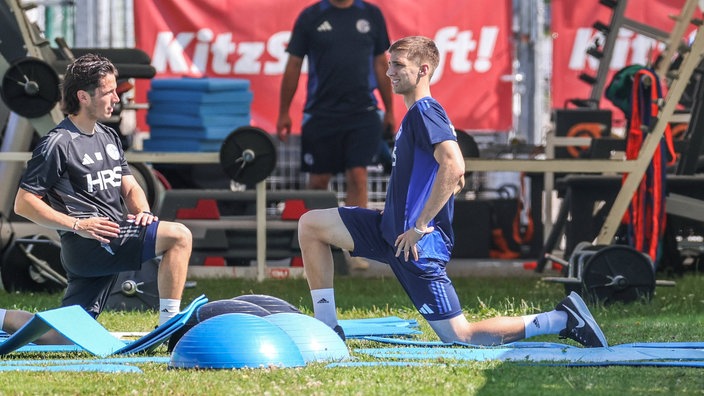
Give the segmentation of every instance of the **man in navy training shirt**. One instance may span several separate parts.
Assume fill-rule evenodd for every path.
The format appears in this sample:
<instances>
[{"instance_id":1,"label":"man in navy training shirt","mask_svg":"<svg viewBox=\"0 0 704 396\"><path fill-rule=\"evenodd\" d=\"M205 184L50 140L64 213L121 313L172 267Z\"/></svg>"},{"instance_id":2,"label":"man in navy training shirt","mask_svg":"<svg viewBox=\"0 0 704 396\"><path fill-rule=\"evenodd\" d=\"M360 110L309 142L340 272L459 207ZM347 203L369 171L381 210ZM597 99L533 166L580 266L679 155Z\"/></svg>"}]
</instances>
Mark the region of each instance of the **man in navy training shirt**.
<instances>
[{"instance_id":1,"label":"man in navy training shirt","mask_svg":"<svg viewBox=\"0 0 704 396\"><path fill-rule=\"evenodd\" d=\"M390 84L385 75L387 60L385 52L390 44L383 15L378 7L360 0L323 0L304 9L296 20L287 49L289 55L281 86L277 132L280 139L285 141L292 128L290 105L297 89L304 58L308 59L308 74L307 93L301 133L301 170L309 173L308 188L326 190L333 174L346 172L346 205L367 207L367 166L372 164L374 156L379 153L383 129L393 130L395 125ZM383 122L378 112L374 89L379 91L385 110Z\"/></svg>"},{"instance_id":2,"label":"man in navy training shirt","mask_svg":"<svg viewBox=\"0 0 704 396\"><path fill-rule=\"evenodd\" d=\"M159 324L178 314L192 247L192 235L183 224L161 221L152 213L144 192L130 171L117 132L101 123L109 119L119 98L116 92L117 68L107 59L99 55L88 54L78 58L67 67L62 86L62 110L68 116L41 140L35 149L20 183L14 206L16 213L40 225L58 230L61 238L61 262L67 273L68 283L61 306L79 305L95 318L103 310L119 272L139 270L143 262L162 255L157 277L160 300Z\"/></svg>"},{"instance_id":3,"label":"man in navy training shirt","mask_svg":"<svg viewBox=\"0 0 704 396\"><path fill-rule=\"evenodd\" d=\"M544 334L558 334L564 338L570 338L587 347L607 347L606 339L582 299L575 292L568 296L551 311L519 317L497 317L471 323L464 316L453 285L447 275L446 268L454 242L452 223L454 196L464 185L464 159L458 146L454 129L445 111L430 94L430 80L439 63L439 52L434 42L426 37L412 36L397 41L389 48L390 58L386 74L390 79L393 92L402 96L408 110L396 134L393 152L393 165L383 212L357 207L348 207L314 210L303 215L299 223L299 238L305 270L312 297L315 317L333 328L344 340L344 331L337 322L333 284L334 269L330 245L349 250L353 256L362 256L388 264L415 306L443 342L459 342L484 345L496 345Z\"/></svg>"}]
</instances>

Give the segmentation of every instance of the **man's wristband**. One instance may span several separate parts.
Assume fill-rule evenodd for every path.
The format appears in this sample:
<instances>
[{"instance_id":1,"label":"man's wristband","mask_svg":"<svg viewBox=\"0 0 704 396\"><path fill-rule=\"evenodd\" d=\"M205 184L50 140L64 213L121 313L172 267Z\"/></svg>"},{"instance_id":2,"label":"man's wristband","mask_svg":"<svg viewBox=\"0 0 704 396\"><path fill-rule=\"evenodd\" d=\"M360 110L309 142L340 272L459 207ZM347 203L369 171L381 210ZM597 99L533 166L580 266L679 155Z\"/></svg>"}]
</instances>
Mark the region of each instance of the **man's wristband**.
<instances>
[{"instance_id":1,"label":"man's wristband","mask_svg":"<svg viewBox=\"0 0 704 396\"><path fill-rule=\"evenodd\" d=\"M73 232L76 233L74 232L78 231L78 224L80 219L76 219L72 227Z\"/></svg>"},{"instance_id":2,"label":"man's wristband","mask_svg":"<svg viewBox=\"0 0 704 396\"><path fill-rule=\"evenodd\" d=\"M416 234L421 235L421 236L425 234L425 232L421 230L414 226L413 229Z\"/></svg>"}]
</instances>

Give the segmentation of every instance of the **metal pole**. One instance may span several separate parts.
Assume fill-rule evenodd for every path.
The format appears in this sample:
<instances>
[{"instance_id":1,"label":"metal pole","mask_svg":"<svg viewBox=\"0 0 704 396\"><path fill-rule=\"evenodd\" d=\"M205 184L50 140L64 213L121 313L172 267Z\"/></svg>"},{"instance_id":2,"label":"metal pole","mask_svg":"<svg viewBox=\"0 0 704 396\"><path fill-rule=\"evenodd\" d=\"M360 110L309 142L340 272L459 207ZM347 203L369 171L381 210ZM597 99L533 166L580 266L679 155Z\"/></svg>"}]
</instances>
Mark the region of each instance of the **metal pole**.
<instances>
[{"instance_id":1,"label":"metal pole","mask_svg":"<svg viewBox=\"0 0 704 396\"><path fill-rule=\"evenodd\" d=\"M257 237L256 241L257 257L257 281L263 281L266 276L266 192L266 181L257 182L256 189L256 233Z\"/></svg>"}]
</instances>

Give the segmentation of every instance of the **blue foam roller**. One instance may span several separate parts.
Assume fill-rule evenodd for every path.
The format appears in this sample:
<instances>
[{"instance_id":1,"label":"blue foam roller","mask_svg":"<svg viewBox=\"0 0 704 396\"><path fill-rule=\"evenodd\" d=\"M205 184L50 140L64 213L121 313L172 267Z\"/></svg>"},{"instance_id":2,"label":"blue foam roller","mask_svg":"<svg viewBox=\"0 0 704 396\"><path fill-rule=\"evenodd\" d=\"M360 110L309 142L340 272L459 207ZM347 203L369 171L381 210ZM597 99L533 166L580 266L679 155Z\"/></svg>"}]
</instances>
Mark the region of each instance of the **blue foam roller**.
<instances>
[{"instance_id":1,"label":"blue foam roller","mask_svg":"<svg viewBox=\"0 0 704 396\"><path fill-rule=\"evenodd\" d=\"M277 326L265 319L254 315L238 313L231 313L217 316L197 324L178 341L171 356L169 367L174 368L191 369L195 368L206 369L257 368L275 366L284 368L305 366L305 362L296 344L287 333Z\"/></svg>"},{"instance_id":2,"label":"blue foam roller","mask_svg":"<svg viewBox=\"0 0 704 396\"><path fill-rule=\"evenodd\" d=\"M335 361L339 361L349 359L349 351L344 341L327 325L315 318L305 315L293 313L276 313L264 318L279 327L287 333L296 344L306 362Z\"/></svg>"}]
</instances>

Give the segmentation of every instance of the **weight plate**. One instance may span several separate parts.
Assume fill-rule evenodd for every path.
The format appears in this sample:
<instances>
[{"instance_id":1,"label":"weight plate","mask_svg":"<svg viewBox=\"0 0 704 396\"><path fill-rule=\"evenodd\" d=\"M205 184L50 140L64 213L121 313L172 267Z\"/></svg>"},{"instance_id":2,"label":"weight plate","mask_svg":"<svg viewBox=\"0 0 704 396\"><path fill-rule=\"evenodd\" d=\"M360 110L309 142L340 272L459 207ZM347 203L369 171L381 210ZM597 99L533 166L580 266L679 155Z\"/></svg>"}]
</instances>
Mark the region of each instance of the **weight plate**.
<instances>
[{"instance_id":1,"label":"weight plate","mask_svg":"<svg viewBox=\"0 0 704 396\"><path fill-rule=\"evenodd\" d=\"M220 163L223 170L233 181L249 186L253 186L257 183L266 179L274 170L276 166L276 147L273 139L268 133L258 128L250 126L245 126L237 129L228 135L220 148Z\"/></svg>"},{"instance_id":2,"label":"weight plate","mask_svg":"<svg viewBox=\"0 0 704 396\"><path fill-rule=\"evenodd\" d=\"M115 311L135 311L158 310L159 306L158 283L158 269L161 259L155 258L143 263L140 270L121 272L118 276L116 281L110 292L105 309Z\"/></svg>"},{"instance_id":3,"label":"weight plate","mask_svg":"<svg viewBox=\"0 0 704 396\"><path fill-rule=\"evenodd\" d=\"M60 99L59 78L55 70L44 61L34 58L22 58L12 63L3 76L0 92L3 100L9 109L21 116L28 118L37 118L49 113Z\"/></svg>"},{"instance_id":4,"label":"weight plate","mask_svg":"<svg viewBox=\"0 0 704 396\"><path fill-rule=\"evenodd\" d=\"M562 276L576 278L581 280L581 275L579 272L579 266L580 262L584 262L589 256L593 255L594 251L602 247L595 247L591 242L583 241L577 244L571 253L568 266L563 266L562 271ZM566 294L569 295L571 292L582 293L582 285L576 282L574 283L565 283L564 286Z\"/></svg>"},{"instance_id":5,"label":"weight plate","mask_svg":"<svg viewBox=\"0 0 704 396\"><path fill-rule=\"evenodd\" d=\"M156 177L152 172L151 168L142 163L129 163L128 165L137 182L143 190L146 196L150 208L154 208L161 198L158 196L157 185L158 181Z\"/></svg>"},{"instance_id":6,"label":"weight plate","mask_svg":"<svg viewBox=\"0 0 704 396\"><path fill-rule=\"evenodd\" d=\"M582 275L583 293L595 303L609 304L618 301L626 303L639 300L646 301L650 299L655 287L655 273L650 259L642 253L628 246L622 245L612 245L598 251L586 262Z\"/></svg>"},{"instance_id":7,"label":"weight plate","mask_svg":"<svg viewBox=\"0 0 704 396\"><path fill-rule=\"evenodd\" d=\"M11 243L3 257L2 266L0 273L5 290L9 292L43 292L54 293L64 290L64 286L50 277L41 274L27 253L29 253L39 259L47 262L52 270L65 277L66 273L60 262L60 246L44 235L36 235L22 238L21 243L17 240Z\"/></svg>"}]
</instances>

